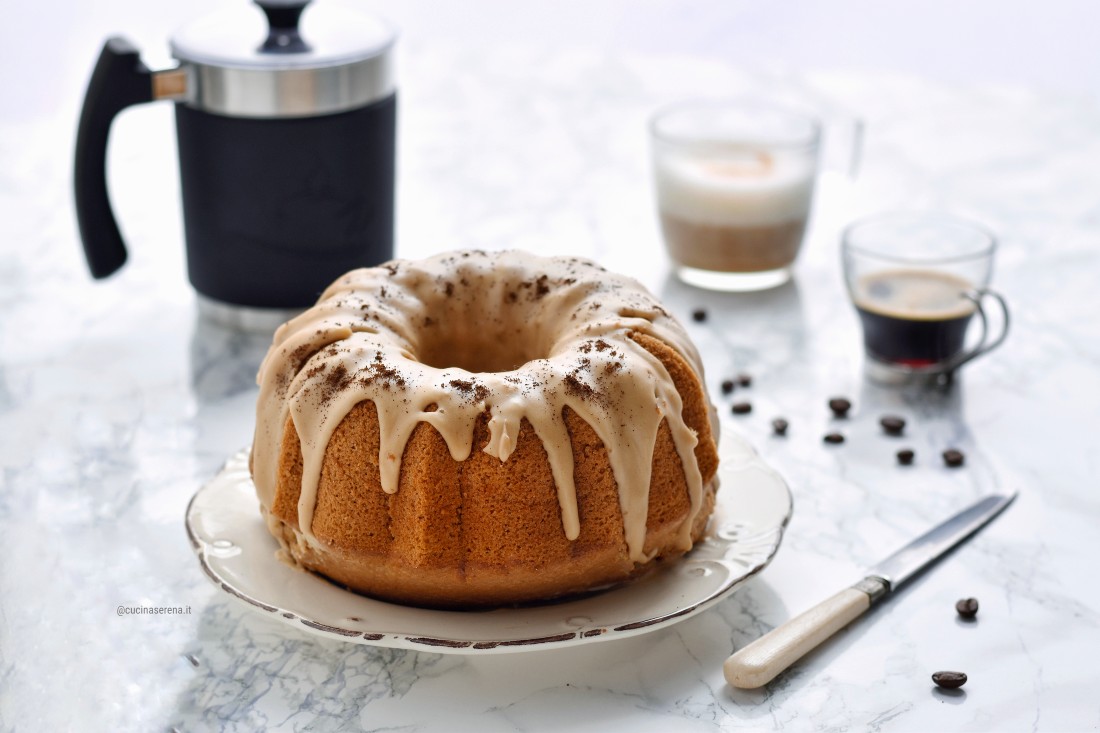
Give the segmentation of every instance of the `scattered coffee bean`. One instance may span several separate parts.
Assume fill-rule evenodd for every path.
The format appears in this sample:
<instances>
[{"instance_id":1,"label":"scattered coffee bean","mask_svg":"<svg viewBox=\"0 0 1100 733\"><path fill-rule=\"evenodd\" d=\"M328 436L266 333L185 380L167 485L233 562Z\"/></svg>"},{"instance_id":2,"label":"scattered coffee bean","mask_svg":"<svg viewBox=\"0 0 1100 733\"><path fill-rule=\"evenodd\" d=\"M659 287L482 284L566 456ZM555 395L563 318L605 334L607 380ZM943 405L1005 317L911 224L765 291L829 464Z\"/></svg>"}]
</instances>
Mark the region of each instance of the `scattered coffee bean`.
<instances>
[{"instance_id":1,"label":"scattered coffee bean","mask_svg":"<svg viewBox=\"0 0 1100 733\"><path fill-rule=\"evenodd\" d=\"M839 433L833 432L825 435L823 439L825 443L834 444L838 444L842 443L846 440L843 435Z\"/></svg>"},{"instance_id":2,"label":"scattered coffee bean","mask_svg":"<svg viewBox=\"0 0 1100 733\"><path fill-rule=\"evenodd\" d=\"M783 418L775 418L772 423L773 430L776 436L784 436L786 435L789 424L787 420Z\"/></svg>"},{"instance_id":3,"label":"scattered coffee bean","mask_svg":"<svg viewBox=\"0 0 1100 733\"><path fill-rule=\"evenodd\" d=\"M967 675L961 672L947 671L939 671L932 675L933 682L939 687L947 689L956 689L964 685L967 681Z\"/></svg>"},{"instance_id":4,"label":"scattered coffee bean","mask_svg":"<svg viewBox=\"0 0 1100 733\"><path fill-rule=\"evenodd\" d=\"M880 423L886 434L893 436L899 436L903 433L906 423L904 419L898 416L888 415L880 418Z\"/></svg>"},{"instance_id":5,"label":"scattered coffee bean","mask_svg":"<svg viewBox=\"0 0 1100 733\"><path fill-rule=\"evenodd\" d=\"M722 394L726 395L730 394L734 391L735 387L735 382L731 379L727 379L722 381L720 386Z\"/></svg>"},{"instance_id":6,"label":"scattered coffee bean","mask_svg":"<svg viewBox=\"0 0 1100 733\"><path fill-rule=\"evenodd\" d=\"M902 449L896 452L897 461L901 465L910 465L913 463L915 455L914 451L910 449Z\"/></svg>"},{"instance_id":7,"label":"scattered coffee bean","mask_svg":"<svg viewBox=\"0 0 1100 733\"><path fill-rule=\"evenodd\" d=\"M731 410L734 415L741 415L751 413L752 409L752 406L750 402L737 402L732 405Z\"/></svg>"},{"instance_id":8,"label":"scattered coffee bean","mask_svg":"<svg viewBox=\"0 0 1100 733\"><path fill-rule=\"evenodd\" d=\"M964 464L965 458L964 454L960 451L956 449L948 449L943 452L942 456L945 463L948 467L956 468L961 466Z\"/></svg>"},{"instance_id":9,"label":"scattered coffee bean","mask_svg":"<svg viewBox=\"0 0 1100 733\"><path fill-rule=\"evenodd\" d=\"M967 598L961 599L954 605L959 616L968 619L973 619L976 615L979 609L979 604L976 598Z\"/></svg>"},{"instance_id":10,"label":"scattered coffee bean","mask_svg":"<svg viewBox=\"0 0 1100 733\"><path fill-rule=\"evenodd\" d=\"M737 377L737 383L742 387L750 387L752 383L752 376L746 373L740 373Z\"/></svg>"},{"instance_id":11,"label":"scattered coffee bean","mask_svg":"<svg viewBox=\"0 0 1100 733\"><path fill-rule=\"evenodd\" d=\"M707 317L707 311L702 308L698 308L692 311L692 317L695 322L702 322L706 321Z\"/></svg>"},{"instance_id":12,"label":"scattered coffee bean","mask_svg":"<svg viewBox=\"0 0 1100 733\"><path fill-rule=\"evenodd\" d=\"M841 397L834 397L827 402L830 409L836 417L841 418L846 417L852 405L848 399Z\"/></svg>"}]
</instances>

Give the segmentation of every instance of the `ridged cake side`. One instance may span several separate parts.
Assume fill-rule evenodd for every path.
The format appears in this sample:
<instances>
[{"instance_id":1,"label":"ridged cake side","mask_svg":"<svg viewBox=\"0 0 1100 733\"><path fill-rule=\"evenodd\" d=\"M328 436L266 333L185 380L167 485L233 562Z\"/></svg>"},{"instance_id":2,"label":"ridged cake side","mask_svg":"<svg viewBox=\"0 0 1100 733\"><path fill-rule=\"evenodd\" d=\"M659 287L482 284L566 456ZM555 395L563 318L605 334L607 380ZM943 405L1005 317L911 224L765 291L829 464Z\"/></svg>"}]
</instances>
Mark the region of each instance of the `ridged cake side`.
<instances>
[{"instance_id":1,"label":"ridged cake side","mask_svg":"<svg viewBox=\"0 0 1100 733\"><path fill-rule=\"evenodd\" d=\"M399 490L392 495L382 491L377 459L379 441L377 411L370 401L357 404L336 429L328 445L318 491L312 531L322 548L316 549L296 529L302 470L301 450L292 422L287 423L281 454L282 469L269 523L296 562L366 595L417 605L444 607L470 607L546 599L622 582L684 552L678 532L692 510L685 474L666 422L661 425L654 448L644 550L652 562L634 563L627 552L617 487L604 445L590 425L569 409L565 416L573 447L580 525L578 539L568 541L563 532L556 490L544 449L529 423L524 422L514 454L505 463L479 450L461 463L452 459L440 434L426 422L417 427L406 446ZM703 391L687 364L666 346L647 336L634 336L664 362L683 400L686 422L700 434L695 452L705 484L703 505L692 522L691 542L701 538L713 506L717 458ZM475 428L474 446L488 441L487 418L482 417Z\"/></svg>"}]
</instances>

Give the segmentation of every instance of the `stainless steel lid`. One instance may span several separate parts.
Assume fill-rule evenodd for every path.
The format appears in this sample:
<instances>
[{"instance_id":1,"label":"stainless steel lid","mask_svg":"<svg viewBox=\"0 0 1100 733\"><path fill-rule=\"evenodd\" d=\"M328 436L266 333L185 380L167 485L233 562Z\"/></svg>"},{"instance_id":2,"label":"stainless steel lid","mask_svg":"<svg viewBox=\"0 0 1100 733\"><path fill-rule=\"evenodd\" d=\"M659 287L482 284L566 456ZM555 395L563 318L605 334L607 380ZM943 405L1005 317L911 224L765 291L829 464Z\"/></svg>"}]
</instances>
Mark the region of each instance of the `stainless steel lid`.
<instances>
[{"instance_id":1,"label":"stainless steel lid","mask_svg":"<svg viewBox=\"0 0 1100 733\"><path fill-rule=\"evenodd\" d=\"M314 116L353 110L389 96L394 92L392 53L396 32L387 22L334 0L321 0L311 5L308 0L256 0L256 4L233 0L232 6L183 27L171 40L171 52L188 76L186 104L210 112L229 116L257 118Z\"/></svg>"}]
</instances>

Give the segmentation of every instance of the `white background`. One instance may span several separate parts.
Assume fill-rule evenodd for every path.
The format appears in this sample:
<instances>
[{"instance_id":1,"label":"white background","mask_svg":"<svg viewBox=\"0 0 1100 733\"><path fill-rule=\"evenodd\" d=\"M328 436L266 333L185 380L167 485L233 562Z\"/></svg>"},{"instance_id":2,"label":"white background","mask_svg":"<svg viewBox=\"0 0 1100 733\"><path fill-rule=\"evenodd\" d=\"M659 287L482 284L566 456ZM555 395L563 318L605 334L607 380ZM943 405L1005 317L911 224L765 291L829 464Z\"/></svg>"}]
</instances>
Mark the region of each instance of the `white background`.
<instances>
[{"instance_id":1,"label":"white background","mask_svg":"<svg viewBox=\"0 0 1100 733\"><path fill-rule=\"evenodd\" d=\"M955 84L1022 85L1059 93L1100 97L1100 3L1089 0L974 0L924 0L917 2L870 0L653 0L559 0L555 2L400 0L362 2L362 6L392 20L402 31L403 54L427 46L487 48L511 44L604 50L611 54L641 53L701 56L751 68L806 70L873 70L918 75ZM71 0L9 0L0 32L0 118L10 121L74 116L103 37L124 34L140 46L151 64L167 63L167 39L182 23L239 0L103 0L94 3Z\"/></svg>"}]
</instances>

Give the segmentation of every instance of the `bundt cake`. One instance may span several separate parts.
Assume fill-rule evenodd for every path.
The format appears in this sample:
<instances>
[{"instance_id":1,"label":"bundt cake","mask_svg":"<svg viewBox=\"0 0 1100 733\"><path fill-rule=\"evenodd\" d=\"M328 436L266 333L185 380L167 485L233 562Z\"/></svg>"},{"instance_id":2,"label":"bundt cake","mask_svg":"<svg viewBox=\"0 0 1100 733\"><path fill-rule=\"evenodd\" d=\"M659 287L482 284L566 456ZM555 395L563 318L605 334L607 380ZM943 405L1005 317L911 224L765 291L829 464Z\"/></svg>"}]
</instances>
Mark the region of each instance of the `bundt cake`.
<instances>
[{"instance_id":1,"label":"bundt cake","mask_svg":"<svg viewBox=\"0 0 1100 733\"><path fill-rule=\"evenodd\" d=\"M463 251L350 272L331 285L313 308L279 328L257 377L260 387L251 469L263 514L286 559L368 596L421 606L467 608L542 600L597 589L624 581L690 549L703 534L714 503L717 423L703 383L700 358L681 326L639 283L579 258L545 258L522 252Z\"/></svg>"}]
</instances>

